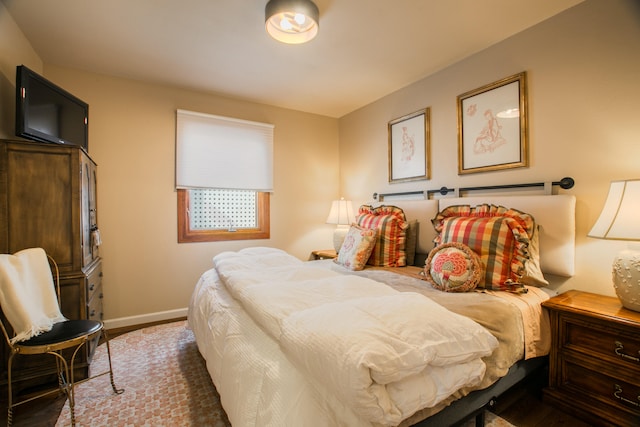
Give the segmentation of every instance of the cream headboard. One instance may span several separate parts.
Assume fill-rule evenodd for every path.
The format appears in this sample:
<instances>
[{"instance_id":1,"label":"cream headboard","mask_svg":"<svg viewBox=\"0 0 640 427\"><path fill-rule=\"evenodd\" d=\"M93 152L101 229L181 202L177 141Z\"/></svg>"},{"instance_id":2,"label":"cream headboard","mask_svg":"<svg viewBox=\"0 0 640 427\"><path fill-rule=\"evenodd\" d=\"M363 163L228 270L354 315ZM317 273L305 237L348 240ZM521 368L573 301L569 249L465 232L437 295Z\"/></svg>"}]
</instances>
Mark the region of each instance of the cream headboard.
<instances>
[{"instance_id":1,"label":"cream headboard","mask_svg":"<svg viewBox=\"0 0 640 427\"><path fill-rule=\"evenodd\" d=\"M436 236L431 220L434 218L439 211L439 205L437 200L394 200L381 203L374 203L373 206L386 205L393 205L402 208L408 221L412 221L417 220L418 224L418 233L416 254L428 254L433 247L433 240ZM427 257L423 256L421 262Z\"/></svg>"},{"instance_id":2,"label":"cream headboard","mask_svg":"<svg viewBox=\"0 0 640 427\"><path fill-rule=\"evenodd\" d=\"M541 268L544 273L567 277L573 276L575 272L575 195L561 195L503 196L475 196L455 198L444 198L436 200L395 200L377 204L395 205L403 209L408 220L418 220L418 244L416 253L423 256L416 255L416 265L424 261L426 255L433 247L433 240L436 236L431 221L436 215L439 210L455 205L469 205L474 206L486 203L512 208L531 214L539 225L540 239Z\"/></svg>"}]
</instances>

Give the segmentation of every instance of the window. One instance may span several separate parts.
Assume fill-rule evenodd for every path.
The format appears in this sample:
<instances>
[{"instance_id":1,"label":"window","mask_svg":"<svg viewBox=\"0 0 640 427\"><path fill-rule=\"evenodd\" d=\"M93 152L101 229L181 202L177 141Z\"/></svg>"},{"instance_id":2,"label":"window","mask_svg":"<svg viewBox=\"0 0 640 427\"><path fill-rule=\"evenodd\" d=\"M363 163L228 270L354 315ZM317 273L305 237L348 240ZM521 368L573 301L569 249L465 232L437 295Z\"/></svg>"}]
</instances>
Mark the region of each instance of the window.
<instances>
[{"instance_id":1,"label":"window","mask_svg":"<svg viewBox=\"0 0 640 427\"><path fill-rule=\"evenodd\" d=\"M178 189L178 243L235 240L266 239L270 237L269 193L249 190L200 189Z\"/></svg>"},{"instance_id":2,"label":"window","mask_svg":"<svg viewBox=\"0 0 640 427\"><path fill-rule=\"evenodd\" d=\"M272 189L273 125L186 111L177 109L176 124L176 186L178 197L178 242L187 242L260 239L270 238L269 200Z\"/></svg>"}]
</instances>

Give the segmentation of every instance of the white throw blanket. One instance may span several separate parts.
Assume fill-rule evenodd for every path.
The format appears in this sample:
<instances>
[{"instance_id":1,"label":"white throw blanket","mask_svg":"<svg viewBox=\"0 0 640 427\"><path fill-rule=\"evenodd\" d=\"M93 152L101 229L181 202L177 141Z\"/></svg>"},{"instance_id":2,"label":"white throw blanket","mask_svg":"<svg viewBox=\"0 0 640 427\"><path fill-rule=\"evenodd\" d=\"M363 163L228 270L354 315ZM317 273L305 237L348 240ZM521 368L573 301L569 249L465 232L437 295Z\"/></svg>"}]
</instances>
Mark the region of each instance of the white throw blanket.
<instances>
[{"instance_id":1,"label":"white throw blanket","mask_svg":"<svg viewBox=\"0 0 640 427\"><path fill-rule=\"evenodd\" d=\"M43 332L51 330L53 324L65 320L60 311L49 263L45 251L40 248L33 248L20 251L12 255L0 254L0 304L7 319L13 328L16 335L11 339L12 343L27 340Z\"/></svg>"},{"instance_id":2,"label":"white throw blanket","mask_svg":"<svg viewBox=\"0 0 640 427\"><path fill-rule=\"evenodd\" d=\"M410 292L399 292L384 284L358 276L346 275L308 265L280 250L263 248L253 248L234 252L226 252L214 257L214 265L225 286L259 325L278 342L284 353L316 384L336 395L365 419L381 425L396 425L419 409L436 405L461 387L471 386L481 381L486 366L481 358L491 354L498 344L496 339L481 326L467 318L451 312L422 295Z\"/></svg>"}]
</instances>

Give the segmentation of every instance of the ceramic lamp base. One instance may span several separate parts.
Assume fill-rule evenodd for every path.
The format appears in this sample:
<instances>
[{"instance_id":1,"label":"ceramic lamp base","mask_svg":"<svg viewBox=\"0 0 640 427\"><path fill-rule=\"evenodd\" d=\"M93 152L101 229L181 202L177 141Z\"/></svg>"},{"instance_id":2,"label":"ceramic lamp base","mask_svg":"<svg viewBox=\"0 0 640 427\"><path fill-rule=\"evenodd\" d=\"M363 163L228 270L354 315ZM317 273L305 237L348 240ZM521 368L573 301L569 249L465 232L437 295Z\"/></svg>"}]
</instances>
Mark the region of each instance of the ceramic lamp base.
<instances>
[{"instance_id":1,"label":"ceramic lamp base","mask_svg":"<svg viewBox=\"0 0 640 427\"><path fill-rule=\"evenodd\" d=\"M340 253L339 252L342 246L344 240L347 234L349 229L349 225L338 225L335 230L333 236L333 242L336 253Z\"/></svg>"},{"instance_id":2,"label":"ceramic lamp base","mask_svg":"<svg viewBox=\"0 0 640 427\"><path fill-rule=\"evenodd\" d=\"M623 306L628 309L635 311L640 312L640 252L631 250L623 250L618 254L614 260L612 274L615 291Z\"/></svg>"}]
</instances>

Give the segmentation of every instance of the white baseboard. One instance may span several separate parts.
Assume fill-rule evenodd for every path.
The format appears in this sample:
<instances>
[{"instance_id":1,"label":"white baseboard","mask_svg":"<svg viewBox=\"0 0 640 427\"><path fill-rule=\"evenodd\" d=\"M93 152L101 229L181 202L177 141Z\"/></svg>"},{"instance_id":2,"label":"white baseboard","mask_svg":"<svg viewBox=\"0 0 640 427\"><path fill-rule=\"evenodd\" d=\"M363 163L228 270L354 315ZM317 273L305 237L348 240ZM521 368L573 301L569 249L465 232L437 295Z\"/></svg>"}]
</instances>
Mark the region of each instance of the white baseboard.
<instances>
[{"instance_id":1,"label":"white baseboard","mask_svg":"<svg viewBox=\"0 0 640 427\"><path fill-rule=\"evenodd\" d=\"M104 321L105 329L113 329L131 326L166 320L170 320L176 318L187 317L188 308L182 308L180 309L170 310L166 311L119 318L106 320Z\"/></svg>"}]
</instances>

